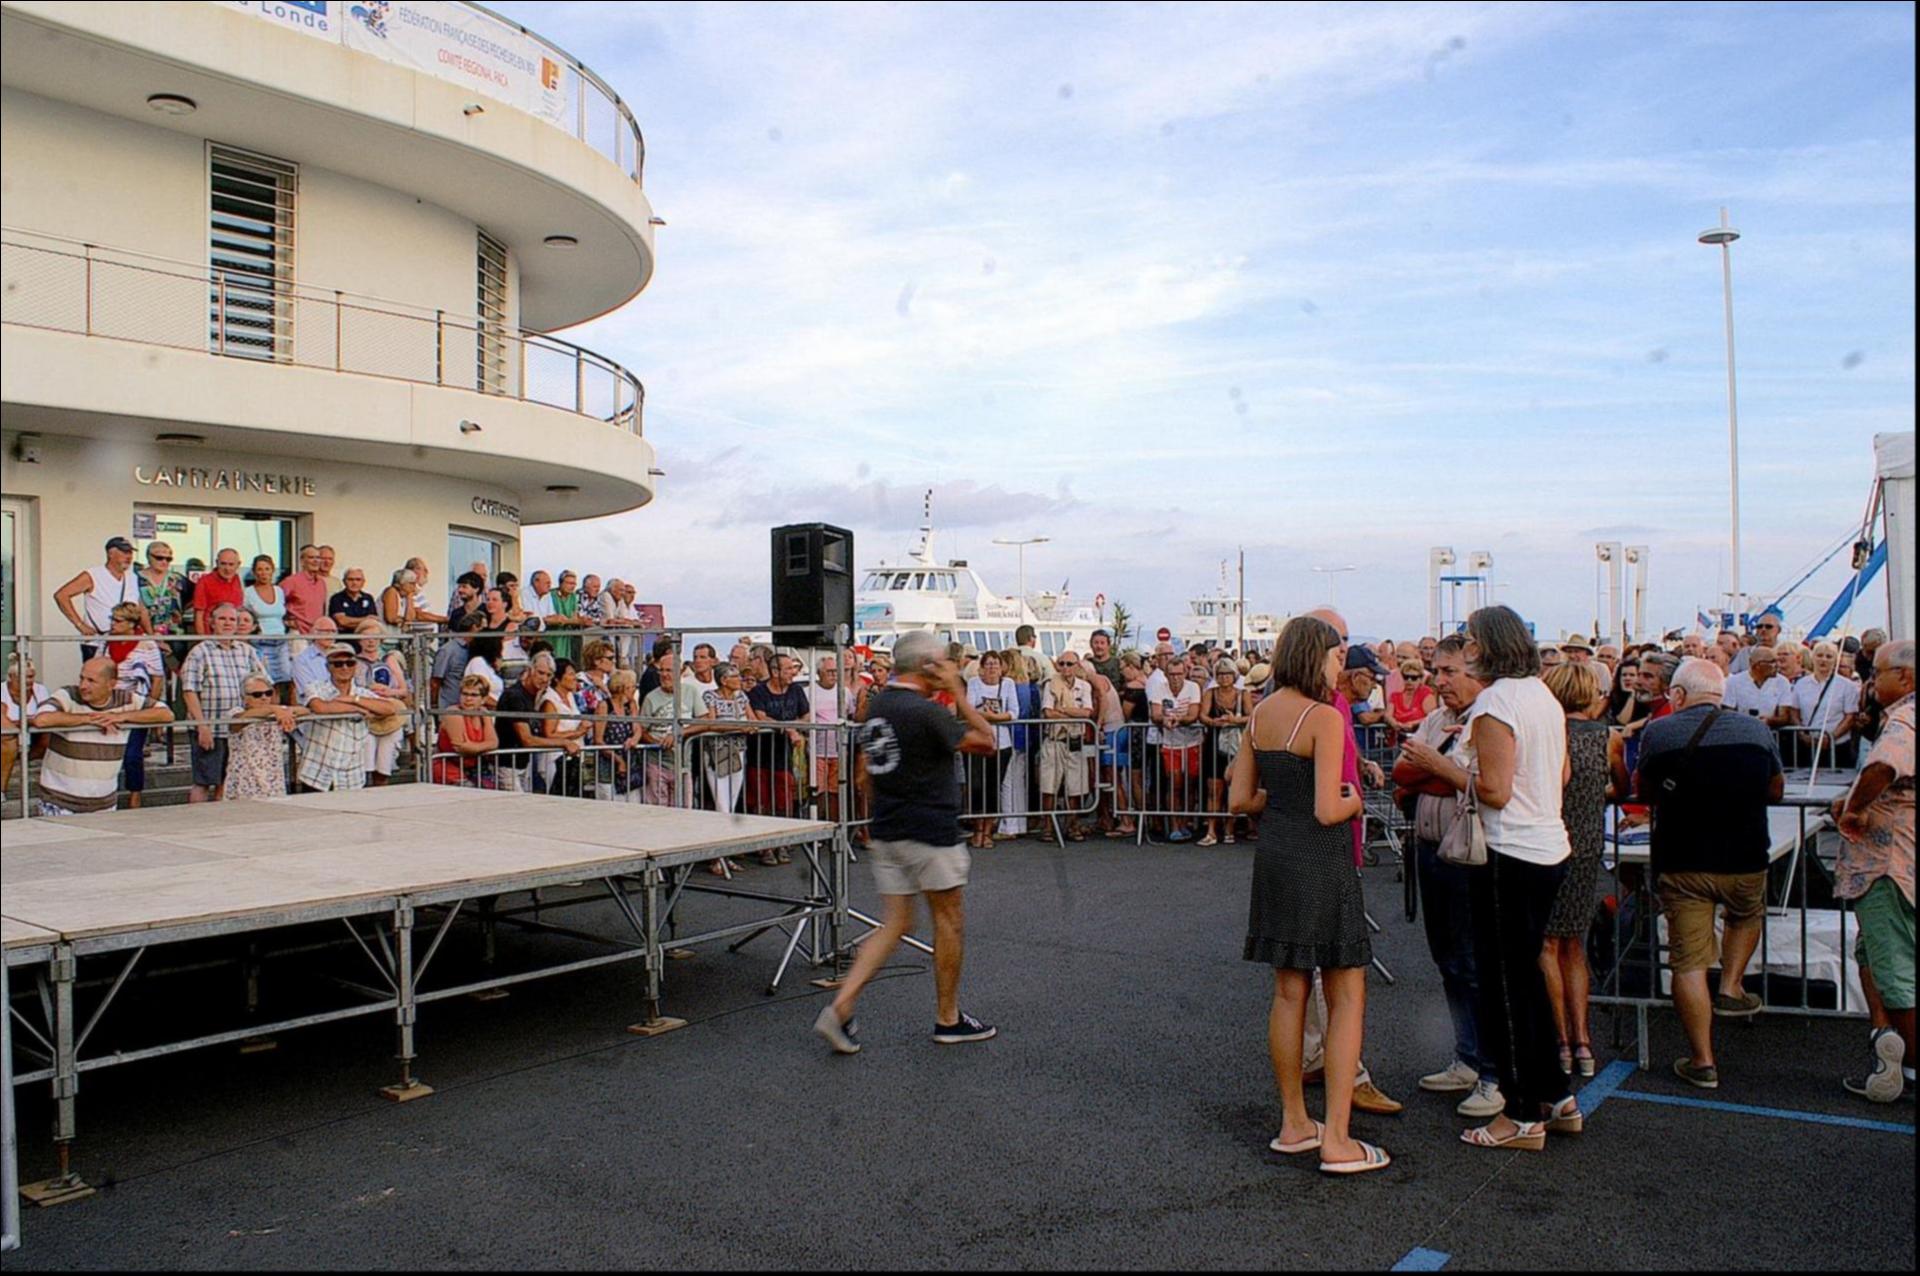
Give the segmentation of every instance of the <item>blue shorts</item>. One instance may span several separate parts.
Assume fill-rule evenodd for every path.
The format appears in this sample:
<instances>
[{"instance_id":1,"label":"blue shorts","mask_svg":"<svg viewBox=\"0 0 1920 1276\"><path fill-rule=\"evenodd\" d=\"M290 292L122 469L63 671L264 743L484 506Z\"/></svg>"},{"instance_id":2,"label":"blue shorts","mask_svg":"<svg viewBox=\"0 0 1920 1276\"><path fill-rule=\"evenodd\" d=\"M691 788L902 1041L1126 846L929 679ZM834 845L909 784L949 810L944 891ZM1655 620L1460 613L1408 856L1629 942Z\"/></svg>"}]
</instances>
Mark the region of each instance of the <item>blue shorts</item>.
<instances>
[{"instance_id":1,"label":"blue shorts","mask_svg":"<svg viewBox=\"0 0 1920 1276\"><path fill-rule=\"evenodd\" d=\"M1100 765L1104 768L1123 768L1127 765L1124 759L1124 751L1117 748L1119 730L1115 729L1103 732L1099 760Z\"/></svg>"}]
</instances>

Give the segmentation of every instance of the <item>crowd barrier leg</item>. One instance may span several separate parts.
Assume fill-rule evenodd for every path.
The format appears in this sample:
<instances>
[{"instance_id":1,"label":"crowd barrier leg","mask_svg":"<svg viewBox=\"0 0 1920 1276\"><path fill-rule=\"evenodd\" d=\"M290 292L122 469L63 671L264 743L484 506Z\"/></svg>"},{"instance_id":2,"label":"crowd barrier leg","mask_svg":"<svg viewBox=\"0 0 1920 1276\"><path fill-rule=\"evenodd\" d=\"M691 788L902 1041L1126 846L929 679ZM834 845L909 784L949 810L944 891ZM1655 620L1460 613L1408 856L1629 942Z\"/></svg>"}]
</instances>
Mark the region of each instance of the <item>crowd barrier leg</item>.
<instances>
[{"instance_id":1,"label":"crowd barrier leg","mask_svg":"<svg viewBox=\"0 0 1920 1276\"><path fill-rule=\"evenodd\" d=\"M19 1213L17 1191L18 1144L13 1099L10 981L8 967L0 959L0 1253L17 1249L19 1244Z\"/></svg>"}]
</instances>

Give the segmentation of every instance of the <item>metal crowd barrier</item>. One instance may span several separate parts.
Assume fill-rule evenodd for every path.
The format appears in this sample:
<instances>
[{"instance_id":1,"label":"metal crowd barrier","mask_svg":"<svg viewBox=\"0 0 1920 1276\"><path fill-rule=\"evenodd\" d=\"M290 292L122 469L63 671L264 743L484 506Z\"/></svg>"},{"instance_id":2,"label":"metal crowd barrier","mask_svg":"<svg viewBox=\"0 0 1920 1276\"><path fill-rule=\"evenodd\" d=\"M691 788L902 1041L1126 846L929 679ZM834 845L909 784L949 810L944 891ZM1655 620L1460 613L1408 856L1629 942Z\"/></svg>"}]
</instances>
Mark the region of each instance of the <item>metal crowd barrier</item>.
<instances>
[{"instance_id":1,"label":"metal crowd barrier","mask_svg":"<svg viewBox=\"0 0 1920 1276\"><path fill-rule=\"evenodd\" d=\"M1769 857L1767 904L1758 947L1742 979L1750 991L1757 987L1763 1002L1762 1013L1814 1017L1864 1018L1867 1013L1852 944L1857 931L1845 902L1832 896L1834 858L1820 849L1839 837L1827 812L1832 799L1847 790L1854 775L1828 773L1830 780L1809 793L1809 778L1790 772L1787 796L1768 806L1774 831ZM1624 830L1621 804L1612 804L1601 864L1612 887L1602 902L1605 925L1590 931L1588 943L1593 982L1592 1005L1613 1007L1614 1043L1620 1045L1620 1011L1633 1012L1639 1067L1649 1067L1649 1015L1654 1008L1672 1005L1666 926L1658 904L1646 825Z\"/></svg>"}]
</instances>

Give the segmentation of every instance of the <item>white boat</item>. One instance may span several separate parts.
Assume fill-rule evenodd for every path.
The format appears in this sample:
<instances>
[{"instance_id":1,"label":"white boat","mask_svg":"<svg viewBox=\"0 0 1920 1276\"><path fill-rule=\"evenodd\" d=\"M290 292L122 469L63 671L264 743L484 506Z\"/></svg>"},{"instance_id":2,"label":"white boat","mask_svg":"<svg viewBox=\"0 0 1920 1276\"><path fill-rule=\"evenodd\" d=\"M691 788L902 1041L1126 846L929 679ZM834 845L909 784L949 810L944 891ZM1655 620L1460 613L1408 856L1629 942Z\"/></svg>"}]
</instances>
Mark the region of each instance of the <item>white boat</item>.
<instances>
[{"instance_id":1,"label":"white boat","mask_svg":"<svg viewBox=\"0 0 1920 1276\"><path fill-rule=\"evenodd\" d=\"M1182 649L1203 641L1240 651L1243 633L1241 619L1246 600L1229 592L1226 582L1226 565L1222 563L1221 582L1215 593L1190 599L1188 613L1174 628L1175 637ZM1261 655L1270 652L1289 616L1266 613L1246 613L1244 629L1244 649Z\"/></svg>"},{"instance_id":2,"label":"white boat","mask_svg":"<svg viewBox=\"0 0 1920 1276\"><path fill-rule=\"evenodd\" d=\"M1015 629L1028 623L1035 628L1041 651L1051 658L1067 650L1088 651L1092 633L1103 625L1095 606L1080 602L1064 591L1040 591L1024 599L996 594L965 560L938 561L934 553L934 534L930 513L918 532L919 539L902 563L880 562L867 569L856 594L854 628L857 642L879 649L890 649L900 634L915 630L931 630L945 640L962 642L977 651L1002 650L1015 646Z\"/></svg>"}]
</instances>

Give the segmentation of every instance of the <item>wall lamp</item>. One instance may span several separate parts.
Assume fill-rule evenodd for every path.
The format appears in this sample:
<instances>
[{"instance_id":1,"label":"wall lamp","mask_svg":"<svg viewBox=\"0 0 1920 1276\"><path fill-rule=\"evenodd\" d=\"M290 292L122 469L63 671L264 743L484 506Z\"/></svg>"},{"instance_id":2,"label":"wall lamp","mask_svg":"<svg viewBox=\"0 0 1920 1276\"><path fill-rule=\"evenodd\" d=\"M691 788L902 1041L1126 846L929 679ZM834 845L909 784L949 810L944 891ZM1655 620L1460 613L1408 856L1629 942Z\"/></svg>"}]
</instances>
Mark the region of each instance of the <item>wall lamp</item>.
<instances>
[{"instance_id":1,"label":"wall lamp","mask_svg":"<svg viewBox=\"0 0 1920 1276\"><path fill-rule=\"evenodd\" d=\"M467 419L463 419L458 422L458 428L462 434L475 434L481 432L483 428L480 423Z\"/></svg>"}]
</instances>

